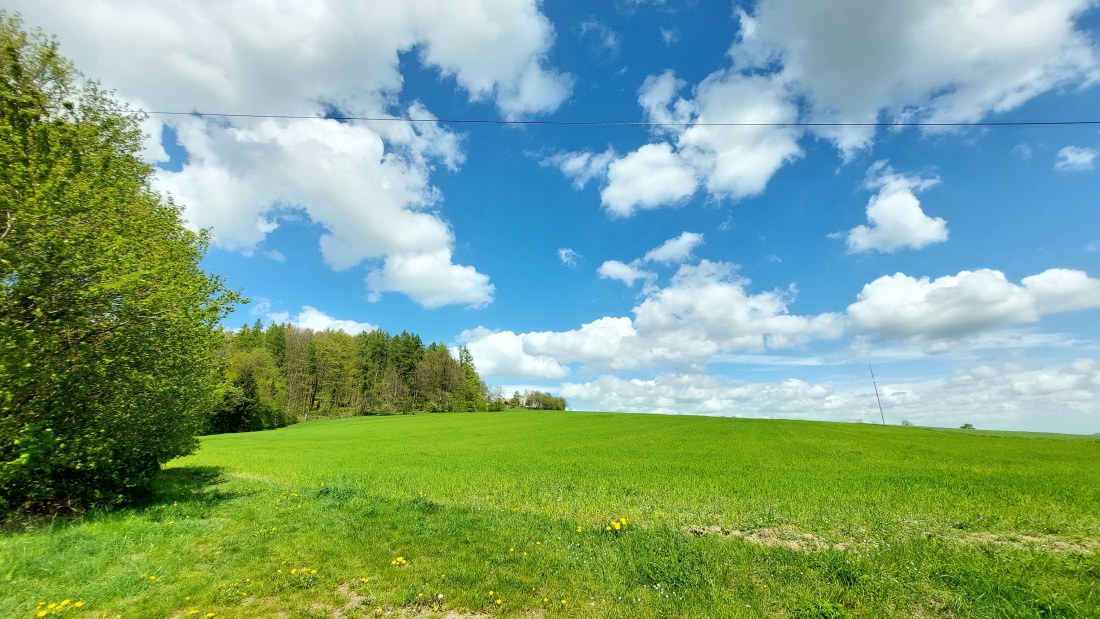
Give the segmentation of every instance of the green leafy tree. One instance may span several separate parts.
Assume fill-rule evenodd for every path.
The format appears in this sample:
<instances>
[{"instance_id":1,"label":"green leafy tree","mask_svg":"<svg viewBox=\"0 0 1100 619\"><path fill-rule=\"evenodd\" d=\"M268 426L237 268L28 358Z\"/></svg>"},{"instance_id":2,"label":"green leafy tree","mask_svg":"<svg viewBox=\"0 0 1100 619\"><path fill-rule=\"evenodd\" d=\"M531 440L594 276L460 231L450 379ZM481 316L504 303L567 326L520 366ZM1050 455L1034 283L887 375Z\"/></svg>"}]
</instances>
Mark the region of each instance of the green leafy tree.
<instances>
[{"instance_id":1,"label":"green leafy tree","mask_svg":"<svg viewBox=\"0 0 1100 619\"><path fill-rule=\"evenodd\" d=\"M199 267L208 239L183 228L179 207L151 189L153 169L139 158L142 142L138 116L130 113L58 55L56 40L24 33L20 21L0 12L0 510L76 508L117 503L148 488L161 463L192 451L218 396L219 371L212 358L223 341L216 324L239 298Z\"/></svg>"}]
</instances>

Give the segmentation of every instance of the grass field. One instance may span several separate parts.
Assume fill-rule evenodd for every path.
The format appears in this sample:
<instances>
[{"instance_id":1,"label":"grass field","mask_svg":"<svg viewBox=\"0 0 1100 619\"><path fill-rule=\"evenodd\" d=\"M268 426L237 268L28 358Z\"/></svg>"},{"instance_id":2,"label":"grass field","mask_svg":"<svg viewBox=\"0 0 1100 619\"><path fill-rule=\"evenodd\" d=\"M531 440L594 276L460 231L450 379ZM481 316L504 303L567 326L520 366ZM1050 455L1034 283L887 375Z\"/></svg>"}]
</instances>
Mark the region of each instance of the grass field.
<instances>
[{"instance_id":1,"label":"grass field","mask_svg":"<svg viewBox=\"0 0 1100 619\"><path fill-rule=\"evenodd\" d=\"M542 616L551 617L1100 617L1100 442L1094 438L988 434L850 424L561 412L504 412L360 418L312 422L274 431L206 437L197 454L171 463L154 503L138 508L33 526L0 536L0 617L210 617Z\"/></svg>"}]
</instances>

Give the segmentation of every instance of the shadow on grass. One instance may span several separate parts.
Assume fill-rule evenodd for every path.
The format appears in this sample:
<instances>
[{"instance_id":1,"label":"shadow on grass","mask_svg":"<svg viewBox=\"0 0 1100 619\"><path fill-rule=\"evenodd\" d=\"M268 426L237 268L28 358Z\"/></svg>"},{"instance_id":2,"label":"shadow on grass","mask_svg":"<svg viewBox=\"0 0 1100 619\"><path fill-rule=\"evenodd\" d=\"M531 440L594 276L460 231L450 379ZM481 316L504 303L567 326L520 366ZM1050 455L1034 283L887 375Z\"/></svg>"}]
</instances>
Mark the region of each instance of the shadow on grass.
<instances>
[{"instance_id":1,"label":"shadow on grass","mask_svg":"<svg viewBox=\"0 0 1100 619\"><path fill-rule=\"evenodd\" d=\"M135 500L129 507L143 509L168 503L209 507L234 497L238 495L223 490L218 487L223 481L223 467L207 466L193 466L189 467L174 467L161 470L156 477L150 492L146 495Z\"/></svg>"}]
</instances>

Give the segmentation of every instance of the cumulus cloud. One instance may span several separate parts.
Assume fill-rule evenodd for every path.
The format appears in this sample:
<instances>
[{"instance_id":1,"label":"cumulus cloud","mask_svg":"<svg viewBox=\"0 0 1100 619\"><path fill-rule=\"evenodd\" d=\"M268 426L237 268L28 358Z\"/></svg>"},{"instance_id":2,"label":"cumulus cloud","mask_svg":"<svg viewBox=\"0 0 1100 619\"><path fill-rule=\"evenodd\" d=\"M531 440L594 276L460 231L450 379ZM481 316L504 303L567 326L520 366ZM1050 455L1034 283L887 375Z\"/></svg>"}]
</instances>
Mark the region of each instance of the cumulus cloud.
<instances>
[{"instance_id":1,"label":"cumulus cloud","mask_svg":"<svg viewBox=\"0 0 1100 619\"><path fill-rule=\"evenodd\" d=\"M656 274L641 267L647 262L661 262L665 264L681 263L691 258L693 249L703 243L703 234L684 231L679 237L669 239L659 246L650 250L641 258L635 259L628 264L615 260L606 261L598 268L597 273L601 279L612 279L620 281L631 287L635 281L642 280L647 283L642 293L647 293L653 290L652 286L656 279Z\"/></svg>"},{"instance_id":2,"label":"cumulus cloud","mask_svg":"<svg viewBox=\"0 0 1100 619\"><path fill-rule=\"evenodd\" d=\"M647 144L610 164L606 184L601 194L603 204L613 217L633 215L635 208L650 209L679 202L693 194L701 180L709 195L738 199L759 194L778 169L803 155L797 143L801 133L797 127L775 125L798 121L798 107L787 98L781 85L768 76L747 76L731 71L718 71L707 77L694 89L694 99L677 98L677 94L686 84L670 71L648 77L639 90L638 100L650 121L665 124L656 130L672 141ZM725 123L740 126L716 126Z\"/></svg>"},{"instance_id":3,"label":"cumulus cloud","mask_svg":"<svg viewBox=\"0 0 1100 619\"><path fill-rule=\"evenodd\" d=\"M684 231L680 236L666 241L661 245L647 252L642 260L649 261L662 262L666 264L684 262L690 258L694 249L703 242L703 234Z\"/></svg>"},{"instance_id":4,"label":"cumulus cloud","mask_svg":"<svg viewBox=\"0 0 1100 619\"><path fill-rule=\"evenodd\" d=\"M916 193L937 184L939 179L897 174L884 162L878 162L868 171L868 188L878 188L878 193L871 198L866 207L869 226L861 225L851 229L847 237L848 251L854 253L874 250L891 253L902 248L919 249L929 244L946 241L949 235L945 219L930 217L924 213Z\"/></svg>"},{"instance_id":5,"label":"cumulus cloud","mask_svg":"<svg viewBox=\"0 0 1100 619\"><path fill-rule=\"evenodd\" d=\"M371 271L365 280L372 293L371 300L377 300L380 294L387 291L400 292L427 308L434 308L449 304L459 303L474 307L482 307L492 302L495 286L489 283L489 278L472 267L452 264L450 249L431 252L391 255L386 258L382 267Z\"/></svg>"},{"instance_id":6,"label":"cumulus cloud","mask_svg":"<svg viewBox=\"0 0 1100 619\"><path fill-rule=\"evenodd\" d=\"M291 320L289 312L267 312L264 317L270 322L278 324L291 324L297 327L317 332L329 330L339 330L353 335L359 333L372 331L380 328L372 324L351 320L337 319L311 306L303 306L300 312Z\"/></svg>"},{"instance_id":7,"label":"cumulus cloud","mask_svg":"<svg viewBox=\"0 0 1100 619\"><path fill-rule=\"evenodd\" d=\"M573 181L574 188L581 189L591 180L605 178L609 164L616 158L614 150L610 147L600 154L586 151L561 153L548 158L543 163L558 167L565 175Z\"/></svg>"},{"instance_id":8,"label":"cumulus cloud","mask_svg":"<svg viewBox=\"0 0 1100 619\"><path fill-rule=\"evenodd\" d=\"M495 377L504 376L511 377L559 379L569 374L570 370L550 357L530 354L524 351L522 336L510 331L491 331L483 327L463 331L458 337L458 341L465 343L475 363L480 375L484 377Z\"/></svg>"},{"instance_id":9,"label":"cumulus cloud","mask_svg":"<svg viewBox=\"0 0 1100 619\"><path fill-rule=\"evenodd\" d=\"M612 217L631 217L637 209L653 209L663 205L682 201L694 193L698 184L694 169L684 163L666 142L646 145L627 155L610 163L607 174L608 183L601 192L601 202Z\"/></svg>"},{"instance_id":10,"label":"cumulus cloud","mask_svg":"<svg viewBox=\"0 0 1100 619\"><path fill-rule=\"evenodd\" d=\"M629 370L662 366L685 368L703 368L714 355L739 351L762 352L766 350L797 347L814 340L839 338L844 332L843 316L834 313L806 316L791 315L787 309L794 291L766 291L753 294L747 291L750 281L737 275L735 264L703 260L697 265L681 265L669 284L662 289L651 285L642 291L643 300L632 310L634 318L609 316L586 323L573 330L518 333L524 354L553 360L560 364L579 363L594 369Z\"/></svg>"},{"instance_id":11,"label":"cumulus cloud","mask_svg":"<svg viewBox=\"0 0 1100 619\"><path fill-rule=\"evenodd\" d=\"M554 41L554 30L535 1L469 0L448 3L404 2L382 11L374 3L284 2L277 11L258 11L244 0L219 3L215 10L185 4L62 0L48 4L18 0L13 7L29 22L59 36L65 54L127 101L146 109L317 115L334 108L351 116L432 118L422 104L400 105L399 53L415 48L423 65L455 80L471 101L493 102L506 118L555 110L570 93L571 78L550 67L545 58ZM211 227L216 245L250 254L288 211L300 211L325 230L320 246L326 262L335 269L351 268L368 259L403 263L451 253L455 239L442 215L428 211L441 198L429 179L436 165L454 169L463 162L460 137L436 124L231 119L207 122L193 117L152 118L142 125L150 135L145 154L153 161L168 160L160 139L165 122L175 130L189 160L180 172L161 172L158 187L175 195L192 227ZM462 278L474 288L457 290L450 302L465 303L485 297L481 276ZM473 268L448 263L445 270L466 274ZM278 58L278 71L272 71L272 58Z\"/></svg>"},{"instance_id":12,"label":"cumulus cloud","mask_svg":"<svg viewBox=\"0 0 1100 619\"><path fill-rule=\"evenodd\" d=\"M1077 171L1090 170L1094 168L1094 162L1099 153L1096 149L1073 146L1066 146L1058 151L1055 164L1055 168L1062 171Z\"/></svg>"},{"instance_id":13,"label":"cumulus cloud","mask_svg":"<svg viewBox=\"0 0 1100 619\"><path fill-rule=\"evenodd\" d=\"M640 280L648 281L655 277L653 273L643 270L632 264L628 264L614 260L609 260L601 264L597 271L598 274L601 279L611 279L620 281L629 286L633 286L634 282Z\"/></svg>"},{"instance_id":14,"label":"cumulus cloud","mask_svg":"<svg viewBox=\"0 0 1100 619\"><path fill-rule=\"evenodd\" d=\"M577 265L577 259L582 256L571 248L558 248L557 253L558 257L562 264L570 268L575 268Z\"/></svg>"},{"instance_id":15,"label":"cumulus cloud","mask_svg":"<svg viewBox=\"0 0 1100 619\"><path fill-rule=\"evenodd\" d=\"M760 0L751 16L740 10L741 33L729 52L735 66L742 69L780 67L777 78L796 94L807 97L812 120L840 122L876 122L879 118L934 122L969 122L979 120L989 114L1011 110L1040 94L1062 86L1088 85L1100 79L1100 65L1094 44L1073 22L1094 4L1089 0L959 2L955 0L907 0L891 2L852 0L808 4L791 0ZM869 146L874 136L874 127L846 127L820 130L847 153Z\"/></svg>"},{"instance_id":16,"label":"cumulus cloud","mask_svg":"<svg viewBox=\"0 0 1100 619\"><path fill-rule=\"evenodd\" d=\"M830 382L814 383L792 378L774 382L747 382L705 374L666 374L647 380L603 376L587 382L563 383L560 393L574 407L593 410L750 417L787 417L838 421L879 420L875 394L869 386ZM916 382L880 381L881 400L890 424L906 418L920 425L958 426L961 422L1007 424L1031 417L1039 426L1038 411L1047 412L1054 408L1072 415L1100 413L1100 363L1093 359L1081 359L1066 364L1043 367L1026 366L1015 363L976 366L957 371L946 378Z\"/></svg>"},{"instance_id":17,"label":"cumulus cloud","mask_svg":"<svg viewBox=\"0 0 1100 619\"><path fill-rule=\"evenodd\" d=\"M1091 278L1085 272L1063 269L1053 269L1021 279L1021 284L1010 283L1000 271L983 269L975 271L966 271L932 280L926 277L919 279L900 273L879 278L864 286L855 303L848 306L847 315L852 326L879 339L913 339L929 343L933 351L954 341L1006 325L1034 322L1044 315L1057 312L1100 307L1100 279Z\"/></svg>"}]
</instances>

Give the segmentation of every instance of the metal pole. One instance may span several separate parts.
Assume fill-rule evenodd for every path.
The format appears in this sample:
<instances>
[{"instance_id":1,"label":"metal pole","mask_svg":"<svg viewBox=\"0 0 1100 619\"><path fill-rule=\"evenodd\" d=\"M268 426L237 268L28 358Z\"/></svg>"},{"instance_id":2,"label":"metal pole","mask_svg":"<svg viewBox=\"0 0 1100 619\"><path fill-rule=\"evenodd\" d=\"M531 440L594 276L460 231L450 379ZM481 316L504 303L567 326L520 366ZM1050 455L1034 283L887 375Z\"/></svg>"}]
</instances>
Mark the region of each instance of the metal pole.
<instances>
[{"instance_id":1,"label":"metal pole","mask_svg":"<svg viewBox=\"0 0 1100 619\"><path fill-rule=\"evenodd\" d=\"M872 381L875 389L876 397L880 411L880 416L882 420L883 425L886 425L883 412L881 401L877 387L877 383L873 372L873 368L869 362L869 368L871 372Z\"/></svg>"}]
</instances>

